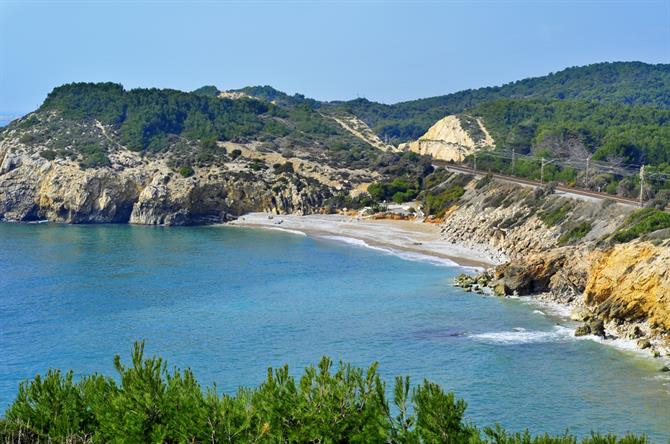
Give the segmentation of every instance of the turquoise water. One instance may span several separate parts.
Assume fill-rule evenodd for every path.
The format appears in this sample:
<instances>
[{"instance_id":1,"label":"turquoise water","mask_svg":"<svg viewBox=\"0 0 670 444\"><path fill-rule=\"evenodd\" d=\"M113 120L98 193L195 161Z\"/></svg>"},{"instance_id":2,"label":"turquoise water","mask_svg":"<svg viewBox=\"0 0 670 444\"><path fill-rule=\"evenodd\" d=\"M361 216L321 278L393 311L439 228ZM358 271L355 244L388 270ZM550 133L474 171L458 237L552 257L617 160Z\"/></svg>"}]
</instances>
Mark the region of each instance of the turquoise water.
<instances>
[{"instance_id":1,"label":"turquoise water","mask_svg":"<svg viewBox=\"0 0 670 444\"><path fill-rule=\"evenodd\" d=\"M667 442L670 432L670 388L657 362L587 340L576 340L557 320L520 301L469 294L449 285L460 269L412 261L368 249L291 234L229 227L167 228L124 226L85 226L0 224L0 409L4 409L14 397L19 382L51 367L72 368L78 373L101 372L113 375L112 356L117 352L127 359L133 340L146 339L148 351L160 353L177 367L191 366L203 384L217 383L224 391L233 392L239 385L255 385L263 380L267 367L288 363L295 372L325 354L364 366L378 359L383 376L390 382L395 375L411 375L415 382L427 377L469 401L468 416L482 426L499 422L509 429L561 433L567 428L580 435L595 429L604 432L646 432L657 441Z\"/></svg>"}]
</instances>

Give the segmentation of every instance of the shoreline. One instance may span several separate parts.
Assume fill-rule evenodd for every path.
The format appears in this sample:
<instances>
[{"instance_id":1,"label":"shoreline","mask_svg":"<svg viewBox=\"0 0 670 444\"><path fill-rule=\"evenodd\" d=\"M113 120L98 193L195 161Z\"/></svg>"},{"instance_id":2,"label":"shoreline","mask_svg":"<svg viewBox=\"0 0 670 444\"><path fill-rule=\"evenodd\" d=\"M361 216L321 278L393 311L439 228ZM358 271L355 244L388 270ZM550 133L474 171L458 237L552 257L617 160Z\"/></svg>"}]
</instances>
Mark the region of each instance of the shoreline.
<instances>
[{"instance_id":1,"label":"shoreline","mask_svg":"<svg viewBox=\"0 0 670 444\"><path fill-rule=\"evenodd\" d=\"M481 270L500 264L501 260L481 249L477 249L465 244L449 241L442 236L439 225L405 220L381 219L372 219L338 214L326 215L275 215L268 213L249 213L223 225L240 227L269 229L303 235L380 250L406 258L440 263L451 266Z\"/></svg>"},{"instance_id":2,"label":"shoreline","mask_svg":"<svg viewBox=\"0 0 670 444\"><path fill-rule=\"evenodd\" d=\"M279 231L373 249L398 256L407 260L414 260L467 269L471 272L482 271L503 263L502 255L489 254L484 246L478 248L471 243L454 242L446 238L442 233L439 225L405 220L383 219L374 219L339 214L325 215L276 215L268 213L249 213L223 225ZM542 307L551 312L550 316L560 319L562 327L569 328L572 337L576 328L570 314L577 309L585 308L579 302L573 301L569 302L557 295L543 293L531 296L512 296L507 298L519 300L529 306ZM622 352L629 353L665 364L670 364L667 358L656 359L649 350L637 347L634 340L625 337L623 328L607 322L606 331L610 337L606 339L591 335L574 338L578 340L588 340L617 349Z\"/></svg>"}]
</instances>

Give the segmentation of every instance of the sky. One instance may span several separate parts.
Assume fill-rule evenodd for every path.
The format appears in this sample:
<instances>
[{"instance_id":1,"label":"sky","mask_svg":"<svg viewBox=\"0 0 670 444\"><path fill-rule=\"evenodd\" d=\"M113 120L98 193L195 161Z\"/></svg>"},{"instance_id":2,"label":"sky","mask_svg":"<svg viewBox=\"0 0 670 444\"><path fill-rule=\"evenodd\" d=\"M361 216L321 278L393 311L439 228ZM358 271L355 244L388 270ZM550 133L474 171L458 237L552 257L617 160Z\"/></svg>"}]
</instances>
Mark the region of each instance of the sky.
<instances>
[{"instance_id":1,"label":"sky","mask_svg":"<svg viewBox=\"0 0 670 444\"><path fill-rule=\"evenodd\" d=\"M168 1L0 1L0 114L22 114L35 109L55 86L76 81L114 81L129 87L166 87L189 91L211 83L222 89L268 84L291 94L298 92L320 100L343 100L361 97L387 103L445 94L469 88L497 85L523 78L542 75L569 67L604 61L670 62L670 0L638 1L336 1Z\"/></svg>"}]
</instances>

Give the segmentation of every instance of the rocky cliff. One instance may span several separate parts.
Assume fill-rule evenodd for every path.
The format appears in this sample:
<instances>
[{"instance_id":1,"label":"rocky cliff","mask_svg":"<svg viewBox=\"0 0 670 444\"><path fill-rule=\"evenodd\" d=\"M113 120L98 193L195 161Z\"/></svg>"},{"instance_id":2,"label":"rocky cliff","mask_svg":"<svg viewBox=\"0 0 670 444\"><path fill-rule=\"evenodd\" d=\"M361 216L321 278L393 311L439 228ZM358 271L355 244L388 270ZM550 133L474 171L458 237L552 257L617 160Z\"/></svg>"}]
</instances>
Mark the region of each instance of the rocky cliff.
<instances>
[{"instance_id":1,"label":"rocky cliff","mask_svg":"<svg viewBox=\"0 0 670 444\"><path fill-rule=\"evenodd\" d=\"M461 278L460 285L487 287L496 295L532 295L573 307L575 320L584 321L577 333L635 339L641 348L647 348L655 355L670 355L670 241L667 228L626 243L614 243L612 237L635 209L605 201L580 200L551 193L551 190L526 188L504 183L474 180L458 205L445 214L441 232L448 239L486 249L489 254L498 254L499 265L473 279Z\"/></svg>"},{"instance_id":2,"label":"rocky cliff","mask_svg":"<svg viewBox=\"0 0 670 444\"><path fill-rule=\"evenodd\" d=\"M194 167L180 168L174 164L182 156L196 158L203 155L200 149L189 146L180 148L186 152L138 153L115 143L105 151L108 163L92 167L82 166L82 155L69 152L55 152L49 148L49 140L35 142L35 134L44 135L43 127L29 132L17 125L3 132L0 142L0 220L11 221L46 220L69 223L122 223L184 225L225 221L250 211L304 214L323 210L336 193L354 193L379 175L374 171L340 168L316 163L295 153L289 156L278 153L269 153L256 143L239 144L221 143L211 149L213 158ZM75 128L96 140L112 140L111 131L98 123Z\"/></svg>"}]
</instances>

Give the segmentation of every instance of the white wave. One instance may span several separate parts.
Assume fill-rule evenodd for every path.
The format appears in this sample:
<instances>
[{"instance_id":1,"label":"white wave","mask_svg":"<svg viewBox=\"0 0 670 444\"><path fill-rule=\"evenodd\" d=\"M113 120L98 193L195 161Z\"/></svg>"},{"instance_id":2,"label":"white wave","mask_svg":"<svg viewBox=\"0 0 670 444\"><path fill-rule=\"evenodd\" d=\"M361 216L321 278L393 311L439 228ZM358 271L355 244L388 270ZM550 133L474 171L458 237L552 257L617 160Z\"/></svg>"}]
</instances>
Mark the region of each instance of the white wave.
<instances>
[{"instance_id":1,"label":"white wave","mask_svg":"<svg viewBox=\"0 0 670 444\"><path fill-rule=\"evenodd\" d=\"M532 296L522 296L516 298L529 305L537 307L539 308L533 312L541 312L545 315L547 314L564 319L565 320L569 319L573 309L570 305L551 301L539 300Z\"/></svg>"},{"instance_id":2,"label":"white wave","mask_svg":"<svg viewBox=\"0 0 670 444\"><path fill-rule=\"evenodd\" d=\"M423 262L441 266L478 269L475 267L461 267L455 262L449 259L413 252L400 251L371 245L361 239L342 236L328 235L318 236L323 239L332 240L363 248L366 248L382 252L386 254L393 255L406 260L413 261Z\"/></svg>"},{"instance_id":3,"label":"white wave","mask_svg":"<svg viewBox=\"0 0 670 444\"><path fill-rule=\"evenodd\" d=\"M508 345L532 343L540 343L564 341L569 340L573 338L573 330L569 328L561 326L555 326L553 330L549 331L528 331L522 328L516 328L511 331L493 332L474 334L470 335L470 338L480 341L485 342L504 345Z\"/></svg>"},{"instance_id":4,"label":"white wave","mask_svg":"<svg viewBox=\"0 0 670 444\"><path fill-rule=\"evenodd\" d=\"M533 313L538 314L543 316L547 316L546 315L543 311L539 310L533 310Z\"/></svg>"},{"instance_id":5,"label":"white wave","mask_svg":"<svg viewBox=\"0 0 670 444\"><path fill-rule=\"evenodd\" d=\"M250 228L257 229L262 229L266 230L283 232L296 235L303 236L307 236L306 233L298 230L279 227L277 226L254 225L248 224L250 225L234 224L226 224L223 226L230 227Z\"/></svg>"}]
</instances>

